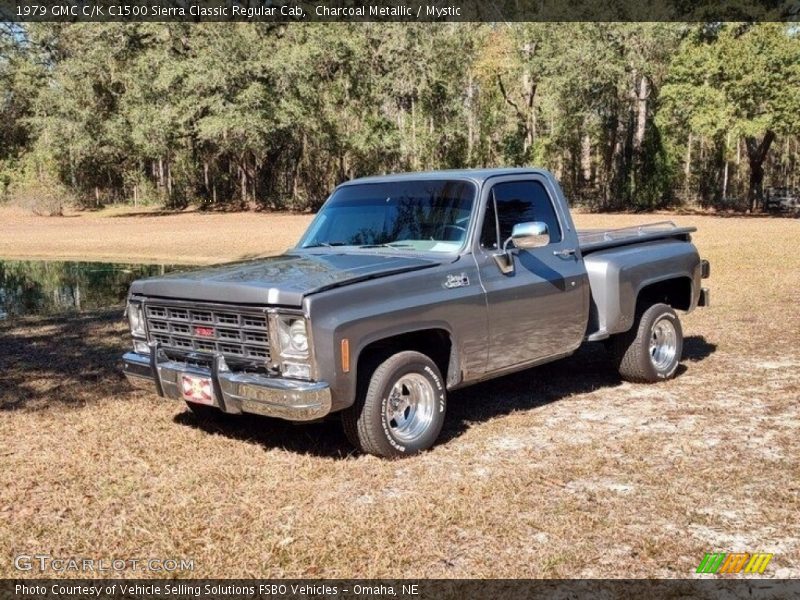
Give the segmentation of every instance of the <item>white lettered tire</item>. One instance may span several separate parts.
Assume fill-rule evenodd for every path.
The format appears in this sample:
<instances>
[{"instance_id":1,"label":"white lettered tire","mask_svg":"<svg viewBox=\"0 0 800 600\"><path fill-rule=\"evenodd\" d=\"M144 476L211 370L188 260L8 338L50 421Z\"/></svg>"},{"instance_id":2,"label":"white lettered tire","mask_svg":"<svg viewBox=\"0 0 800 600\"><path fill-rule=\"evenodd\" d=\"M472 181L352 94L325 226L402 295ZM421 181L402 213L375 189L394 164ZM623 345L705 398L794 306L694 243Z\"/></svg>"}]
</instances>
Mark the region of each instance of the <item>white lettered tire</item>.
<instances>
[{"instance_id":1,"label":"white lettered tire","mask_svg":"<svg viewBox=\"0 0 800 600\"><path fill-rule=\"evenodd\" d=\"M364 373L355 403L343 413L342 417L345 433L352 444L364 452L383 457L396 457L412 455L430 448L438 438L444 422L446 407L446 389L444 380L438 367L427 355L414 351L404 351L393 355L382 362L370 373Z\"/></svg>"}]
</instances>

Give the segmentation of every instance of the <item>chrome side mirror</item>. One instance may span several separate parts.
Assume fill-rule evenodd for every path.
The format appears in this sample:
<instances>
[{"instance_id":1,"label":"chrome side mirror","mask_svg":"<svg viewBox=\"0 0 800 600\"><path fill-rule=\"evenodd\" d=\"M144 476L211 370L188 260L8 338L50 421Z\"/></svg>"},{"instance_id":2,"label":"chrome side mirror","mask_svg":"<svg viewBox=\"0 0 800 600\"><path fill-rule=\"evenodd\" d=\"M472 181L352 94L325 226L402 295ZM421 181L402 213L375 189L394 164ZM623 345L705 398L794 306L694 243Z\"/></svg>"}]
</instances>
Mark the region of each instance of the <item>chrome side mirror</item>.
<instances>
[{"instance_id":1,"label":"chrome side mirror","mask_svg":"<svg viewBox=\"0 0 800 600\"><path fill-rule=\"evenodd\" d=\"M531 249L541 247L550 243L550 237L547 225L542 222L534 221L514 225L511 236L504 242L502 251L494 255L493 258L503 274L511 274L514 270L514 264L512 251L508 249L509 243L513 241L515 249Z\"/></svg>"},{"instance_id":2,"label":"chrome side mirror","mask_svg":"<svg viewBox=\"0 0 800 600\"><path fill-rule=\"evenodd\" d=\"M517 224L513 227L511 238L516 248L525 249L530 249L545 246L550 243L550 237L547 225L542 222L535 221Z\"/></svg>"}]
</instances>

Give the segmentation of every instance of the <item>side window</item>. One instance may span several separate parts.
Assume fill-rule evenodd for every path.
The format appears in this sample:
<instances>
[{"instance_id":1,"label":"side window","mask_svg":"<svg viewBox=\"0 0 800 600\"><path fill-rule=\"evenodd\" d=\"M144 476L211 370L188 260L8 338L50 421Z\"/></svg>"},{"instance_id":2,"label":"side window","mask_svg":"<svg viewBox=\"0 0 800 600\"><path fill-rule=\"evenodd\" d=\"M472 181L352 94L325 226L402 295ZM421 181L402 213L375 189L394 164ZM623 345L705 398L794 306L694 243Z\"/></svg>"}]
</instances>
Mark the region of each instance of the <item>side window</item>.
<instances>
[{"instance_id":1,"label":"side window","mask_svg":"<svg viewBox=\"0 0 800 600\"><path fill-rule=\"evenodd\" d=\"M499 223L500 236L498 241L494 223L495 219L491 196L487 207L481 239L481 245L485 248L499 248L510 235L515 224L534 221L544 222L548 228L551 243L559 242L562 238L561 230L550 197L542 184L536 181L520 181L496 184L493 188L493 192L497 209L497 219Z\"/></svg>"}]
</instances>

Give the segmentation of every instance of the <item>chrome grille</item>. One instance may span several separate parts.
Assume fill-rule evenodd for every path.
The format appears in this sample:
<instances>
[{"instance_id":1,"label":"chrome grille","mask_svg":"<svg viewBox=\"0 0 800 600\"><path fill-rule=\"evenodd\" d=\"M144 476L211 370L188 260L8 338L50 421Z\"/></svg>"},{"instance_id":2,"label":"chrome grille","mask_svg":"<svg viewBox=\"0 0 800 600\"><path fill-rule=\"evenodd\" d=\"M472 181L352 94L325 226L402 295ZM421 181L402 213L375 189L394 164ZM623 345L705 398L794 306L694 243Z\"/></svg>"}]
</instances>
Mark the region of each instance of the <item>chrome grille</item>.
<instances>
[{"instance_id":1,"label":"chrome grille","mask_svg":"<svg viewBox=\"0 0 800 600\"><path fill-rule=\"evenodd\" d=\"M158 341L165 349L185 352L222 353L226 359L235 359L262 364L269 361L270 353L267 317L264 313L255 311L249 312L234 308L174 306L170 305L145 303L145 313L150 341Z\"/></svg>"}]
</instances>

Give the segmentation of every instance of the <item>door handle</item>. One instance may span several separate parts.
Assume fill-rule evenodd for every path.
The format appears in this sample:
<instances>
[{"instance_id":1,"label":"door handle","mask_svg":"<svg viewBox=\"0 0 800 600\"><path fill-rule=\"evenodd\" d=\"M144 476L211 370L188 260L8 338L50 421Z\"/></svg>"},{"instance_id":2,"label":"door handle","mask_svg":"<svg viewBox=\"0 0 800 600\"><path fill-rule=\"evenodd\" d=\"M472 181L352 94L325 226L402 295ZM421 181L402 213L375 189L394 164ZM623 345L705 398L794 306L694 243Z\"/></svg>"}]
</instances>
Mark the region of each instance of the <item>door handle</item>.
<instances>
[{"instance_id":1,"label":"door handle","mask_svg":"<svg viewBox=\"0 0 800 600\"><path fill-rule=\"evenodd\" d=\"M561 258L565 258L576 255L576 248L565 248L565 249L554 251L553 254Z\"/></svg>"}]
</instances>

